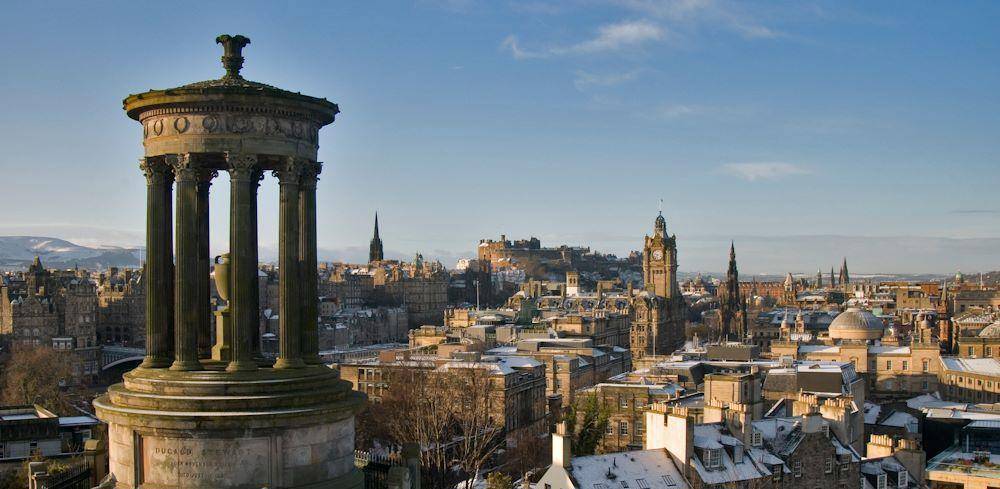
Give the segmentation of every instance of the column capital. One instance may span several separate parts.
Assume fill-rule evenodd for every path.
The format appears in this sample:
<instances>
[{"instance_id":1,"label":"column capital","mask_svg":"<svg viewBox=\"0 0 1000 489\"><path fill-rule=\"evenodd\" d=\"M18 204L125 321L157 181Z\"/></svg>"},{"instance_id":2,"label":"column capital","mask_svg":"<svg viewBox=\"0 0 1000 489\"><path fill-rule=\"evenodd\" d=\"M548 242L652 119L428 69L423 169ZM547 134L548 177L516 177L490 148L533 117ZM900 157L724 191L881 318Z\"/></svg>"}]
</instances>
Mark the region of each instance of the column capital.
<instances>
[{"instance_id":1,"label":"column capital","mask_svg":"<svg viewBox=\"0 0 1000 489\"><path fill-rule=\"evenodd\" d=\"M218 176L218 171L214 169L210 168L203 167L198 169L198 175L197 175L199 184L207 186L211 186L212 180Z\"/></svg>"},{"instance_id":2,"label":"column capital","mask_svg":"<svg viewBox=\"0 0 1000 489\"><path fill-rule=\"evenodd\" d=\"M310 162L301 158L293 157L283 157L280 164L272 171L272 175L279 180L279 185L299 185L300 181L303 177Z\"/></svg>"},{"instance_id":3,"label":"column capital","mask_svg":"<svg viewBox=\"0 0 1000 489\"><path fill-rule=\"evenodd\" d=\"M162 184L172 179L172 167L160 158L140 158L139 163L139 168L143 173L147 180L147 184Z\"/></svg>"},{"instance_id":4,"label":"column capital","mask_svg":"<svg viewBox=\"0 0 1000 489\"><path fill-rule=\"evenodd\" d=\"M320 162L305 161L303 167L301 182L302 187L315 189L318 180L319 180L318 176L322 170L322 163Z\"/></svg>"},{"instance_id":5,"label":"column capital","mask_svg":"<svg viewBox=\"0 0 1000 489\"><path fill-rule=\"evenodd\" d=\"M232 180L250 180L258 182L263 178L263 173L259 164L257 155L253 154L226 152L225 157L228 171Z\"/></svg>"},{"instance_id":6,"label":"column capital","mask_svg":"<svg viewBox=\"0 0 1000 489\"><path fill-rule=\"evenodd\" d=\"M200 169L197 164L196 159L190 154L186 153L184 154L171 154L165 156L165 161L173 170L175 178L177 182L185 181L190 182L198 182L200 175Z\"/></svg>"}]
</instances>

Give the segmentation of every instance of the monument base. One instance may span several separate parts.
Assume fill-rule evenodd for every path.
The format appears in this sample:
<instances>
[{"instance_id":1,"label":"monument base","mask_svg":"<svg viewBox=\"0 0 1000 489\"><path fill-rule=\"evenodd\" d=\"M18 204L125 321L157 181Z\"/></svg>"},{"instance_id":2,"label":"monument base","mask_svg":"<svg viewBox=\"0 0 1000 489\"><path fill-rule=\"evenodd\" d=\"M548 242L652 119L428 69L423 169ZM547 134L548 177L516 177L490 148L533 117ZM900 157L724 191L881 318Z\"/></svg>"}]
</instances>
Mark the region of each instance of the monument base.
<instances>
[{"instance_id":1,"label":"monument base","mask_svg":"<svg viewBox=\"0 0 1000 489\"><path fill-rule=\"evenodd\" d=\"M223 363L212 363L203 371L175 371L140 368L126 374L123 383L112 386L107 394L94 401L97 416L109 424L110 471L114 474L119 489L198 489L362 488L363 476L354 466L354 417L363 405L364 395L351 390L348 382L339 379L335 371L323 366L284 370L265 368L249 372L225 372Z\"/></svg>"}]
</instances>

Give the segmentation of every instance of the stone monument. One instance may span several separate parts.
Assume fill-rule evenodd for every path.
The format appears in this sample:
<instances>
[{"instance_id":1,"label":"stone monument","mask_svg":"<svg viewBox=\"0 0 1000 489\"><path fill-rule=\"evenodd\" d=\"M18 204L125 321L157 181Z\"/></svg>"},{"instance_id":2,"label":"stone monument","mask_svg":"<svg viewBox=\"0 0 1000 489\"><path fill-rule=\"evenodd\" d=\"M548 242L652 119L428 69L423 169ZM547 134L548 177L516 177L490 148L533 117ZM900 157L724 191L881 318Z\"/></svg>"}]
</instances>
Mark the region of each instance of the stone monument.
<instances>
[{"instance_id":1,"label":"stone monument","mask_svg":"<svg viewBox=\"0 0 1000 489\"><path fill-rule=\"evenodd\" d=\"M145 154L139 165L147 178L146 353L143 363L94 402L97 415L109 425L110 468L117 488L355 488L363 486L363 476L354 468L354 418L365 398L319 361L317 321L316 190L321 164L317 161L318 129L333 122L339 107L329 101L246 80L240 74L247 37L222 35L224 76L219 79L131 95L124 100L124 111L142 125ZM265 171L271 171L280 185L279 237L280 351L275 362L265 361L259 353L257 189ZM213 312L210 298L209 189L219 171L228 172L231 186L229 254L216 260L216 286L228 304Z\"/></svg>"}]
</instances>

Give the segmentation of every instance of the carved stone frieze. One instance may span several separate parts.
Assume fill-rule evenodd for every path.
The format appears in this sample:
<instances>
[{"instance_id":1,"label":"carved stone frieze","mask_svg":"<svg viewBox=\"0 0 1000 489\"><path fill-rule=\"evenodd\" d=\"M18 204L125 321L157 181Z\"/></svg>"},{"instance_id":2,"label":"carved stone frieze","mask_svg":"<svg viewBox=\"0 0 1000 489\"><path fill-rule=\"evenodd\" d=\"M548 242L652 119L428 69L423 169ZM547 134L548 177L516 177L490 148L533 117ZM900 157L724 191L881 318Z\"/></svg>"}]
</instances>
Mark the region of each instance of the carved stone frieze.
<instances>
[{"instance_id":1,"label":"carved stone frieze","mask_svg":"<svg viewBox=\"0 0 1000 489\"><path fill-rule=\"evenodd\" d=\"M181 113L152 116L143 120L143 132L145 140L153 140L157 138L196 135L248 135L298 140L313 145L317 145L319 125L312 122L274 115L233 112L217 112L215 113Z\"/></svg>"}]
</instances>

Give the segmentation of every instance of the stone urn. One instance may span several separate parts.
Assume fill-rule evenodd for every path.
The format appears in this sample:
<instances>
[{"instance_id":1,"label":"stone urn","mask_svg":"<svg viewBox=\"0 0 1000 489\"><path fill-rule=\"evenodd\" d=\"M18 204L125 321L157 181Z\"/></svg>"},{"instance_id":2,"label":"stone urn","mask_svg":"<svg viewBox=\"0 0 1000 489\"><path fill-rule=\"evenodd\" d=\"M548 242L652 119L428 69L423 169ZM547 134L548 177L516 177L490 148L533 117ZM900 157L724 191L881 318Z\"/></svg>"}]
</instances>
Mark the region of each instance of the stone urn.
<instances>
[{"instance_id":1,"label":"stone urn","mask_svg":"<svg viewBox=\"0 0 1000 489\"><path fill-rule=\"evenodd\" d=\"M227 302L229 301L230 283L230 265L229 254L227 253L215 257L214 262L214 278L219 297Z\"/></svg>"}]
</instances>

